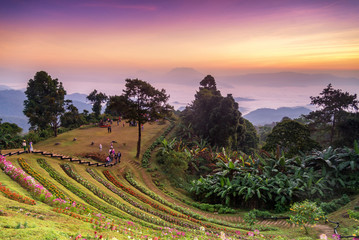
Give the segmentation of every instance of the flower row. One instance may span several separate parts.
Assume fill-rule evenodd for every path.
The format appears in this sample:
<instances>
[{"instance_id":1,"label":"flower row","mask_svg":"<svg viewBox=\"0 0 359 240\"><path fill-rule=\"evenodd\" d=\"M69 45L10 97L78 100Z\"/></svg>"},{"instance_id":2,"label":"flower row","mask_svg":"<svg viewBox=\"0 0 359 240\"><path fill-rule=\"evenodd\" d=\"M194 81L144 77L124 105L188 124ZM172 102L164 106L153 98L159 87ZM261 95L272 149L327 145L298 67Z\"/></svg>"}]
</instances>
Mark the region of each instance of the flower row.
<instances>
[{"instance_id":1,"label":"flower row","mask_svg":"<svg viewBox=\"0 0 359 240\"><path fill-rule=\"evenodd\" d=\"M163 207L156 203L152 201L133 191L132 189L128 188L114 178L108 170L103 171L103 172L107 179L111 182L116 186L120 188L124 191L128 193L145 203L150 205L150 206L159 210L167 213L173 216L184 218L188 218L188 216L187 215L179 214L173 211L168 210L167 208Z\"/></svg>"},{"instance_id":2,"label":"flower row","mask_svg":"<svg viewBox=\"0 0 359 240\"><path fill-rule=\"evenodd\" d=\"M224 226L234 228L251 229L251 227L246 224L233 224L215 219L205 219L200 215L192 212L187 209L171 203L161 198L156 194L137 183L129 172L127 172L126 177L126 179L130 184L143 193L147 195L153 199L160 202L169 207L183 213L188 215L188 219L191 221L199 223L207 228L209 228L214 229L218 231L222 231L233 232L233 230L229 230L225 228L212 225L213 224L203 222L204 219L205 221ZM106 169L104 172L105 173ZM198 221L201 220L203 221Z\"/></svg>"},{"instance_id":3,"label":"flower row","mask_svg":"<svg viewBox=\"0 0 359 240\"><path fill-rule=\"evenodd\" d=\"M49 173L50 176L70 191L82 199L87 203L92 206L104 212L120 218L125 218L125 216L118 211L115 210L117 209L107 207L95 200L79 189L62 177L61 177L59 173L54 169L43 159L37 159L38 164ZM76 212L78 213L89 213L92 211L87 207L83 206L77 208L81 210ZM78 207L81 204L77 204Z\"/></svg>"},{"instance_id":4,"label":"flower row","mask_svg":"<svg viewBox=\"0 0 359 240\"><path fill-rule=\"evenodd\" d=\"M152 224L154 224L160 226L170 227L172 225L158 218L154 218L154 217L141 212L139 212L124 204L123 204L109 196L98 188L94 186L75 172L71 167L69 164L64 164L62 165L61 165L65 172L72 178L95 194L97 196L105 201L111 205L129 214L138 219L140 219Z\"/></svg>"},{"instance_id":5,"label":"flower row","mask_svg":"<svg viewBox=\"0 0 359 240\"><path fill-rule=\"evenodd\" d=\"M28 197L22 195L15 192L12 192L9 188L5 187L0 181L0 191L4 193L6 197L7 197L13 200L18 201L18 202L27 204L32 205L36 205L36 201Z\"/></svg>"},{"instance_id":6,"label":"flower row","mask_svg":"<svg viewBox=\"0 0 359 240\"><path fill-rule=\"evenodd\" d=\"M199 226L193 225L188 223L184 221L180 221L180 220L168 215L165 215L160 212L155 211L149 208L143 206L138 203L138 202L134 201L128 197L118 189L102 178L91 169L87 167L87 172L96 180L113 192L132 205L142 210L158 217L168 222L174 223L174 224L189 228L198 229L199 229ZM182 217L185 218L185 216Z\"/></svg>"},{"instance_id":7,"label":"flower row","mask_svg":"<svg viewBox=\"0 0 359 240\"><path fill-rule=\"evenodd\" d=\"M32 169L29 165L23 158L19 158L18 161L19 164L25 172L26 172L34 178L40 183L54 195L59 198L64 199L68 199L68 197L52 183L46 179L38 173Z\"/></svg>"},{"instance_id":8,"label":"flower row","mask_svg":"<svg viewBox=\"0 0 359 240\"><path fill-rule=\"evenodd\" d=\"M45 188L40 184L32 177L26 174L23 170L12 165L12 163L8 161L6 161L6 157L0 156L0 168L9 176L15 181L19 183L22 187L26 189L35 197L41 201L46 202L52 201L53 199L53 195Z\"/></svg>"},{"instance_id":9,"label":"flower row","mask_svg":"<svg viewBox=\"0 0 359 240\"><path fill-rule=\"evenodd\" d=\"M106 213L119 218L120 219L129 219L117 210L117 209L109 207L104 206L104 204L98 202L76 187L65 179L54 169L47 163L45 159L37 159L38 164L49 173L50 176L66 188L92 206ZM104 218L109 219L109 217L104 215L100 213L94 213L92 210L85 206L79 207L81 204L77 204L76 209L71 208L65 208L66 210L70 211L74 211L79 214L83 214L85 213L92 218L94 218L101 222ZM157 230L161 228L145 222L141 222L141 225L153 229ZM64 207L58 206L63 209Z\"/></svg>"}]
</instances>

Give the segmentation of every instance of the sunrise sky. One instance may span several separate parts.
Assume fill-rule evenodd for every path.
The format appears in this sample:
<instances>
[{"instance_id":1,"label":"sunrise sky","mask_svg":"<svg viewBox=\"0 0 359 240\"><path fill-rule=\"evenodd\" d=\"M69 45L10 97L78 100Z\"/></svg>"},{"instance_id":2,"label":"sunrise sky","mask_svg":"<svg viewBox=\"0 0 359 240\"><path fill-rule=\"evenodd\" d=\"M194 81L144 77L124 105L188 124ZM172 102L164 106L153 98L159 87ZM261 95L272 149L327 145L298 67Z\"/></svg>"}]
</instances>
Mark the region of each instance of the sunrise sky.
<instances>
[{"instance_id":1,"label":"sunrise sky","mask_svg":"<svg viewBox=\"0 0 359 240\"><path fill-rule=\"evenodd\" d=\"M176 67L190 67L206 74L224 75L254 72L293 71L313 71L332 72L336 71L353 73L352 77L359 77L359 0L236 0L206 1L162 0L156 1L130 0L0 0L0 84L24 89L28 80L34 76L37 71L44 70L64 83L69 92L79 92L88 93L90 88L96 88L96 83L112 83L130 77L144 76L167 72ZM114 94L112 86L108 93Z\"/></svg>"}]
</instances>

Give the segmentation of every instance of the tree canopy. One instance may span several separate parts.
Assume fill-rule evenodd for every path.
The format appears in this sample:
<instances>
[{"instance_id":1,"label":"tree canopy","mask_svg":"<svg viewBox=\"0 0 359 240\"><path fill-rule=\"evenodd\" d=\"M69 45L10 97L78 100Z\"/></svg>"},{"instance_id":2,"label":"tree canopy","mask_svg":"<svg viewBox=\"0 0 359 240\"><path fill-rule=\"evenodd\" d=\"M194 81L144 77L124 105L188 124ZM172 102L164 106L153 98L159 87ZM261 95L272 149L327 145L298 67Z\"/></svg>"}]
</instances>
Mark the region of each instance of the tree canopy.
<instances>
[{"instance_id":1,"label":"tree canopy","mask_svg":"<svg viewBox=\"0 0 359 240\"><path fill-rule=\"evenodd\" d=\"M241 114L238 110L238 105L234 100L231 94L229 94L225 97L222 96L219 90L217 90L215 81L212 76L208 75L200 82L199 90L195 95L195 99L183 112L181 116L184 125L191 126L195 134L201 138L206 139L212 146L225 147L235 145L238 139L241 139L243 132L241 129L243 121L241 121Z\"/></svg>"},{"instance_id":2,"label":"tree canopy","mask_svg":"<svg viewBox=\"0 0 359 240\"><path fill-rule=\"evenodd\" d=\"M355 94L352 95L347 92L344 92L340 89L334 89L330 83L320 94L320 96L313 97L313 96L310 97L312 105L316 105L320 109L312 112L305 116L310 122L310 126L315 130L322 130L325 134L327 128L329 128L329 143L331 146L334 141L338 134L338 124L343 121L350 111L358 111L358 104L357 95Z\"/></svg>"},{"instance_id":3,"label":"tree canopy","mask_svg":"<svg viewBox=\"0 0 359 240\"><path fill-rule=\"evenodd\" d=\"M292 157L300 152L308 152L314 148L319 146L315 141L310 138L310 132L308 127L296 121L289 119L284 119L276 125L266 139L266 143L263 147L264 150L269 151L275 151L279 147L288 157Z\"/></svg>"},{"instance_id":4,"label":"tree canopy","mask_svg":"<svg viewBox=\"0 0 359 240\"><path fill-rule=\"evenodd\" d=\"M65 111L64 107L66 102L64 99L66 92L61 82L58 81L58 79L52 79L48 73L44 71L39 71L41 72L37 72L33 79L28 80L27 88L25 92L27 98L24 102L24 108L23 112L29 119L29 123L33 129L46 129L50 126L53 130L55 136L57 136L57 130L60 125L59 121L60 117Z\"/></svg>"},{"instance_id":5,"label":"tree canopy","mask_svg":"<svg viewBox=\"0 0 359 240\"><path fill-rule=\"evenodd\" d=\"M109 98L105 94L101 92L97 92L97 91L95 88L87 97L87 99L91 102L93 106L92 109L94 113L96 118L98 118L101 113L102 105L102 103L105 103L108 99Z\"/></svg>"},{"instance_id":6,"label":"tree canopy","mask_svg":"<svg viewBox=\"0 0 359 240\"><path fill-rule=\"evenodd\" d=\"M72 128L70 129L79 127L83 124L86 123L86 118L85 120L84 114L80 114L77 108L72 104L70 104L66 107L67 111L60 118L62 127L70 128Z\"/></svg>"},{"instance_id":7,"label":"tree canopy","mask_svg":"<svg viewBox=\"0 0 359 240\"><path fill-rule=\"evenodd\" d=\"M138 135L137 150L136 157L138 158L140 154L141 144L141 125L151 121L155 121L163 118L169 115L173 108L167 102L169 97L164 89L159 90L154 88L153 86L145 81L137 79L126 79L126 89L123 90L123 94L120 96L112 96L107 106L111 111L121 112L126 119L137 122L138 128Z\"/></svg>"},{"instance_id":8,"label":"tree canopy","mask_svg":"<svg viewBox=\"0 0 359 240\"><path fill-rule=\"evenodd\" d=\"M0 118L0 151L4 148L15 147L17 147L16 146L20 140L20 135L18 135L22 132L22 128L21 128L17 125L13 123L5 122L3 124Z\"/></svg>"}]
</instances>

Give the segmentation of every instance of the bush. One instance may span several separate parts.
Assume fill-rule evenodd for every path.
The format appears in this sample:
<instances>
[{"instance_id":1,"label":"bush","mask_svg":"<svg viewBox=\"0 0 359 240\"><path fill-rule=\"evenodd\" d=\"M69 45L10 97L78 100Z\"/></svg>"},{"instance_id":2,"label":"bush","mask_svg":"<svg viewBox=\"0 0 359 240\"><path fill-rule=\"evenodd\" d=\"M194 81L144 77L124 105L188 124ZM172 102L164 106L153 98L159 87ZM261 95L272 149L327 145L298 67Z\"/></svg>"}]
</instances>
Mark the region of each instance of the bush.
<instances>
[{"instance_id":1,"label":"bush","mask_svg":"<svg viewBox=\"0 0 359 240\"><path fill-rule=\"evenodd\" d=\"M307 235L308 233L307 225L309 224L313 224L317 223L320 219L325 219L325 216L323 210L319 207L317 206L315 202L311 202L307 200L305 200L305 201L293 204L290 209L293 213L294 214L290 216L289 222L296 225L305 227L304 228Z\"/></svg>"},{"instance_id":2,"label":"bush","mask_svg":"<svg viewBox=\"0 0 359 240\"><path fill-rule=\"evenodd\" d=\"M252 210L246 214L245 214L244 218L245 222L249 224L251 226L253 226L257 220L256 217L255 210L256 209Z\"/></svg>"},{"instance_id":3,"label":"bush","mask_svg":"<svg viewBox=\"0 0 359 240\"><path fill-rule=\"evenodd\" d=\"M333 212L337 210L341 207L349 203L350 201L350 199L345 193L341 198L332 200L333 201L328 202L324 202L320 204L320 206L325 213L328 214Z\"/></svg>"},{"instance_id":4,"label":"bush","mask_svg":"<svg viewBox=\"0 0 359 240\"><path fill-rule=\"evenodd\" d=\"M359 220L359 212L350 210L348 210L349 217L354 219Z\"/></svg>"}]
</instances>

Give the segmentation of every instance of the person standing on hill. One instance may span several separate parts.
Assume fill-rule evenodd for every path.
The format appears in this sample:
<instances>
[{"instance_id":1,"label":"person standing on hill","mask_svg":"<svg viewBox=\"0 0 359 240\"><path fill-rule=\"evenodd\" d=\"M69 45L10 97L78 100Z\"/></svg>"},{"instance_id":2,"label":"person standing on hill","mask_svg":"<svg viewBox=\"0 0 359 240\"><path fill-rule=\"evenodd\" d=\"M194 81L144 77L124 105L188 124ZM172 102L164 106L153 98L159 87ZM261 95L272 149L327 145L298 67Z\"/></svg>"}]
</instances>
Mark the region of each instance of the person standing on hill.
<instances>
[{"instance_id":1,"label":"person standing on hill","mask_svg":"<svg viewBox=\"0 0 359 240\"><path fill-rule=\"evenodd\" d=\"M120 151L118 151L117 155L117 159L118 163L120 163L121 157L122 155Z\"/></svg>"},{"instance_id":2,"label":"person standing on hill","mask_svg":"<svg viewBox=\"0 0 359 240\"><path fill-rule=\"evenodd\" d=\"M33 152L33 145L31 141L29 144L29 153Z\"/></svg>"},{"instance_id":3,"label":"person standing on hill","mask_svg":"<svg viewBox=\"0 0 359 240\"><path fill-rule=\"evenodd\" d=\"M27 147L26 140L23 140L23 141L22 145L24 150L25 152Z\"/></svg>"}]
</instances>

